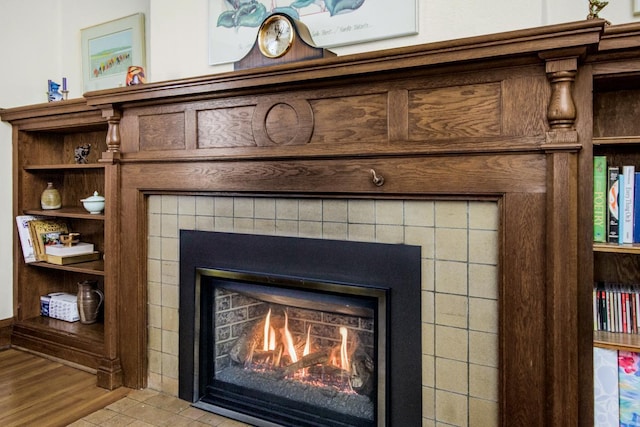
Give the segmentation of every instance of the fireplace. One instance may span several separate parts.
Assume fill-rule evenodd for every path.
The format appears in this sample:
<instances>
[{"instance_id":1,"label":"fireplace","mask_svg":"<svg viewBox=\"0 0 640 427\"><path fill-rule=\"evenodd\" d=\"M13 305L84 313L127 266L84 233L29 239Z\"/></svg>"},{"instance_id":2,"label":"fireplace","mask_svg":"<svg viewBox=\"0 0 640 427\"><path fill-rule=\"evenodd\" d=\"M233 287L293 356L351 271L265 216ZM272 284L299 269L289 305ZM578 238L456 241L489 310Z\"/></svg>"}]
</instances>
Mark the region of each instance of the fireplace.
<instances>
[{"instance_id":1,"label":"fireplace","mask_svg":"<svg viewBox=\"0 0 640 427\"><path fill-rule=\"evenodd\" d=\"M420 248L416 246L181 230L180 238L180 336L179 396L201 408L256 425L273 426L352 426L417 425L421 422L420 329L406 326L420 323Z\"/></svg>"}]
</instances>

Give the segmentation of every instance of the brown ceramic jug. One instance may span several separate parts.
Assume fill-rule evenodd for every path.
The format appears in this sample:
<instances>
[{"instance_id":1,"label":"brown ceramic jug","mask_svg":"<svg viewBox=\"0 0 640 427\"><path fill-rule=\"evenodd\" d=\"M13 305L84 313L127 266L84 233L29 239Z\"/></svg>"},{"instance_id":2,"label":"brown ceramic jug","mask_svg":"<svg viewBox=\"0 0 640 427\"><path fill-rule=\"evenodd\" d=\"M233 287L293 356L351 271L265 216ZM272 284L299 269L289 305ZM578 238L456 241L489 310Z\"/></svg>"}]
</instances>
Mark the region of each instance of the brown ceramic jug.
<instances>
[{"instance_id":1,"label":"brown ceramic jug","mask_svg":"<svg viewBox=\"0 0 640 427\"><path fill-rule=\"evenodd\" d=\"M96 288L97 282L88 280L87 281L78 282L78 291L77 298L78 310L80 318L80 322L83 324L91 324L96 322L100 308L104 300L104 293Z\"/></svg>"}]
</instances>

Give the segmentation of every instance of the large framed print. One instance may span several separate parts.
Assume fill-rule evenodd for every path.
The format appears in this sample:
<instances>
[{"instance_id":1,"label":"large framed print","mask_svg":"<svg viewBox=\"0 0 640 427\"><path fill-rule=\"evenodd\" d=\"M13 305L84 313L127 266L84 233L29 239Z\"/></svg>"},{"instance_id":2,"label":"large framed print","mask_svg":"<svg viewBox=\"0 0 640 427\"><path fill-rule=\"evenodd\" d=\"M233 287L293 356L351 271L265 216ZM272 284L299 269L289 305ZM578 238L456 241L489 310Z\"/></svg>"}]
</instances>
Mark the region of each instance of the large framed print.
<instances>
[{"instance_id":1,"label":"large framed print","mask_svg":"<svg viewBox=\"0 0 640 427\"><path fill-rule=\"evenodd\" d=\"M219 0L209 0L209 65L239 61L250 51L255 41L258 29L263 20L272 13L281 12L301 21L309 28L315 45L319 47L328 48L414 34L418 33L418 0L247 0L241 1Z\"/></svg>"},{"instance_id":2,"label":"large framed print","mask_svg":"<svg viewBox=\"0 0 640 427\"><path fill-rule=\"evenodd\" d=\"M83 73L83 82L84 92L125 86L128 67L134 65L145 68L146 64L144 29L144 14L140 13L87 28L81 30Z\"/></svg>"}]
</instances>

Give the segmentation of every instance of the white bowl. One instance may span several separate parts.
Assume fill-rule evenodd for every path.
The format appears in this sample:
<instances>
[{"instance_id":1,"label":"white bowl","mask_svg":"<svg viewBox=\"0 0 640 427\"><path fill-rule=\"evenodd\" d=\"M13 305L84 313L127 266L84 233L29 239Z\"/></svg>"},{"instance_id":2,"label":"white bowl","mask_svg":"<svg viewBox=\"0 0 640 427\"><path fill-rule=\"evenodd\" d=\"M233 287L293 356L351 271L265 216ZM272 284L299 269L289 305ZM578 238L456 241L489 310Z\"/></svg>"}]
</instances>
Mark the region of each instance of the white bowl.
<instances>
[{"instance_id":1,"label":"white bowl","mask_svg":"<svg viewBox=\"0 0 640 427\"><path fill-rule=\"evenodd\" d=\"M100 214L104 210L105 204L105 199L103 196L99 196L99 192L95 191L92 196L81 200L85 209L92 214Z\"/></svg>"}]
</instances>

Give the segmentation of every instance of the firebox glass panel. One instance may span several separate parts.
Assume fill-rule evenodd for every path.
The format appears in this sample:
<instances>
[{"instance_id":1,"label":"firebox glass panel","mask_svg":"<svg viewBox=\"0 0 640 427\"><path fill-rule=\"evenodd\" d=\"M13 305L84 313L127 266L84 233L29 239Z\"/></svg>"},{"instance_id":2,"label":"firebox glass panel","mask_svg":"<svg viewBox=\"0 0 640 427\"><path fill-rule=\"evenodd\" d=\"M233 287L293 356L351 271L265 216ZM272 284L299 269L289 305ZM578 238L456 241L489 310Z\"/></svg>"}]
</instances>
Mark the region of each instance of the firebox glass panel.
<instances>
[{"instance_id":1,"label":"firebox glass panel","mask_svg":"<svg viewBox=\"0 0 640 427\"><path fill-rule=\"evenodd\" d=\"M372 426L377 424L379 337L378 312L384 303L384 292L351 285L347 286L270 277L240 275L240 277L208 277L201 281L201 287L208 288L209 300L204 302L203 311L210 311L209 326L203 328L213 343L204 357L210 365L209 395L224 396L216 404L240 411L261 412L252 408L258 405L276 409L271 416L267 408L259 416L284 425L303 425L309 418L318 417L328 426ZM242 402L228 403L237 399Z\"/></svg>"}]
</instances>

